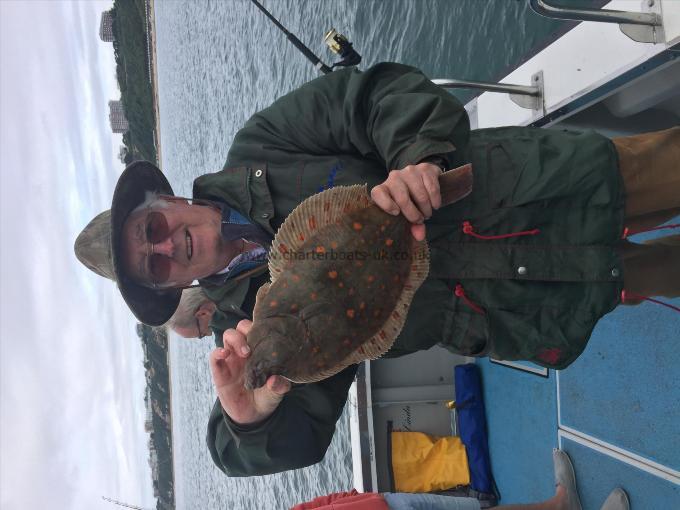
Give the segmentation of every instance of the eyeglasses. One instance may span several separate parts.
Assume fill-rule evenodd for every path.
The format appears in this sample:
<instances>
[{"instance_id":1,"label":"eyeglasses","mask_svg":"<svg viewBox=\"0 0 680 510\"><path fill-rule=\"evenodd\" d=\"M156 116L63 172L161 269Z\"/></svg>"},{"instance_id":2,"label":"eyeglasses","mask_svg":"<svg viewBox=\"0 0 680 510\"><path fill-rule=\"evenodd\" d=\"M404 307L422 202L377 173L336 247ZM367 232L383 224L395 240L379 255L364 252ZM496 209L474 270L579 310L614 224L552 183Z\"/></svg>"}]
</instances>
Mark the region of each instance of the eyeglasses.
<instances>
[{"instance_id":1,"label":"eyeglasses","mask_svg":"<svg viewBox=\"0 0 680 510\"><path fill-rule=\"evenodd\" d=\"M154 245L167 239L170 234L170 228L166 217L162 212L152 211L147 214L145 226L146 241L151 248L151 253L147 251L147 255L150 278L150 283L154 286L167 282L170 276L171 266L171 258L161 254L154 253ZM208 206L221 211L219 207L210 201L197 199L190 199L168 195L159 195L159 199L169 202L177 201L183 203L190 203L194 205Z\"/></svg>"},{"instance_id":2,"label":"eyeglasses","mask_svg":"<svg viewBox=\"0 0 680 510\"><path fill-rule=\"evenodd\" d=\"M154 244L164 241L170 234L170 230L167 219L163 213L154 211L148 213L146 218L145 229L146 240L151 247L151 254L147 253L148 261L148 265L152 283L156 285L164 283L169 279L171 266L171 259L163 254L153 253Z\"/></svg>"}]
</instances>

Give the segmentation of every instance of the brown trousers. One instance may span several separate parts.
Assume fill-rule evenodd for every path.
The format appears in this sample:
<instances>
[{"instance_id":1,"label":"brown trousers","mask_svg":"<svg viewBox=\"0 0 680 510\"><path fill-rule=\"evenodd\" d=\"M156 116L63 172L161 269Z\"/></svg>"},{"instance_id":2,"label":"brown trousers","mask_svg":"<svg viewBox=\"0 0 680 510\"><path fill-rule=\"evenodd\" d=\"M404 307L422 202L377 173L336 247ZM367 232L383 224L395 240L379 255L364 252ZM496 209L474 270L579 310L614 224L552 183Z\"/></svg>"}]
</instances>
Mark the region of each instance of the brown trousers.
<instances>
[{"instance_id":1,"label":"brown trousers","mask_svg":"<svg viewBox=\"0 0 680 510\"><path fill-rule=\"evenodd\" d=\"M619 169L623 179L626 198L625 215L626 227L632 232L653 228L662 224L680 214L680 126L667 130L613 139L619 158ZM627 293L649 296L680 297L680 235L671 235L641 244L625 241L621 241L621 250L624 266L624 287ZM636 304L633 299L629 304Z\"/></svg>"}]
</instances>

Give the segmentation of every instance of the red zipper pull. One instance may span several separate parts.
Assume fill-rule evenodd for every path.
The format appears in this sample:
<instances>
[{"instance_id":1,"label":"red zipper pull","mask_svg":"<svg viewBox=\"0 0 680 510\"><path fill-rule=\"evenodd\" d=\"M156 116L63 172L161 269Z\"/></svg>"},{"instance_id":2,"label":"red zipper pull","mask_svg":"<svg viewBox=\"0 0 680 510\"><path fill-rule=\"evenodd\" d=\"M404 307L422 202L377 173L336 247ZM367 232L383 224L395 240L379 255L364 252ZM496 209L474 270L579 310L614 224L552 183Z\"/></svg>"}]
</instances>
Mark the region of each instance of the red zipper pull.
<instances>
[{"instance_id":1,"label":"red zipper pull","mask_svg":"<svg viewBox=\"0 0 680 510\"><path fill-rule=\"evenodd\" d=\"M464 221L463 226L463 233L479 239L488 240L502 239L507 238L538 234L540 231L539 229L535 229L513 233L491 236L487 236L475 233L473 225L468 221Z\"/></svg>"},{"instance_id":2,"label":"red zipper pull","mask_svg":"<svg viewBox=\"0 0 680 510\"><path fill-rule=\"evenodd\" d=\"M454 294L458 297L461 297L465 302L469 306L476 312L481 314L485 314L484 309L470 300L466 295L463 288L461 284L457 284L454 290Z\"/></svg>"},{"instance_id":3,"label":"red zipper pull","mask_svg":"<svg viewBox=\"0 0 680 510\"><path fill-rule=\"evenodd\" d=\"M629 293L624 290L621 291L621 302L624 303L629 298L639 300L644 300L652 302L669 308L678 312L680 312L680 307L677 307L668 303L663 302L659 300L645 296Z\"/></svg>"}]
</instances>

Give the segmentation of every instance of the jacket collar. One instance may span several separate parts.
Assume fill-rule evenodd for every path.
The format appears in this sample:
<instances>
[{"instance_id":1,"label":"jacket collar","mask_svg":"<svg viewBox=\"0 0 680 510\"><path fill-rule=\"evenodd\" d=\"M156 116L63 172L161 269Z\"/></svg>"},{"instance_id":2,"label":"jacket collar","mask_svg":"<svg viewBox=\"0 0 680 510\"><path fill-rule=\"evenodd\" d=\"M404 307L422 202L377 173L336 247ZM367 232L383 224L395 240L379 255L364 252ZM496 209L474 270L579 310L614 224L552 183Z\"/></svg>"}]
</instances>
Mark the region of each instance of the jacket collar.
<instances>
[{"instance_id":1,"label":"jacket collar","mask_svg":"<svg viewBox=\"0 0 680 510\"><path fill-rule=\"evenodd\" d=\"M193 198L212 200L223 203L235 209L250 221L260 226L273 237L275 233L270 221L274 218L274 208L267 182L267 164L254 162L251 166L229 166L218 172L201 176L194 181L193 188Z\"/></svg>"}]
</instances>

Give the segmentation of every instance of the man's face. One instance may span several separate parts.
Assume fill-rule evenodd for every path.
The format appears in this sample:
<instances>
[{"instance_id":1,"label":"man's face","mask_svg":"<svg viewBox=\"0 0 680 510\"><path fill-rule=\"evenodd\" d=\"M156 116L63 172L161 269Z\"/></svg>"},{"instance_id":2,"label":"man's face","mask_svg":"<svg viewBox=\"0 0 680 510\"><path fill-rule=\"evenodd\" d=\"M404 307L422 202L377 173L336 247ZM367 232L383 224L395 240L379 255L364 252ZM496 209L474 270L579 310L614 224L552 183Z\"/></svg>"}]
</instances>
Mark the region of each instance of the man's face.
<instances>
[{"instance_id":1,"label":"man's face","mask_svg":"<svg viewBox=\"0 0 680 510\"><path fill-rule=\"evenodd\" d=\"M144 285L159 287L176 287L188 285L194 280L206 277L224 268L232 258L239 253L240 241L225 243L221 235L221 215L219 211L207 206L191 205L185 201L170 200L160 203L156 202L149 207L130 214L123 227L122 236L123 263L127 274L136 281Z\"/></svg>"},{"instance_id":2,"label":"man's face","mask_svg":"<svg viewBox=\"0 0 680 510\"><path fill-rule=\"evenodd\" d=\"M195 319L195 323L190 327L174 326L173 329L179 336L186 338L200 338L208 336L212 333L210 326L211 319L216 309L216 305L212 301L206 300L197 308L193 315Z\"/></svg>"}]
</instances>

